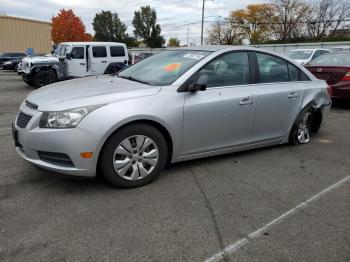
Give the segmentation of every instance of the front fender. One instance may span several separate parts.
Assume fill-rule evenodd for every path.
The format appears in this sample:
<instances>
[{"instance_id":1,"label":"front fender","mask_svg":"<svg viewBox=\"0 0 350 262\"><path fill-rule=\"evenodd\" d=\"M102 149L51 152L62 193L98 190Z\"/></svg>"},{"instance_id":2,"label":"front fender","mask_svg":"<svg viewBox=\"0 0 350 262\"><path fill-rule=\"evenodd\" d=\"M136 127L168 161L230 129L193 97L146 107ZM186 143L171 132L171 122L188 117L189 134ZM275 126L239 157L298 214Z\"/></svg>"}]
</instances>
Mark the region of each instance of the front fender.
<instances>
[{"instance_id":1,"label":"front fender","mask_svg":"<svg viewBox=\"0 0 350 262\"><path fill-rule=\"evenodd\" d=\"M95 149L95 154L99 155L103 146L107 140L116 130L129 123L136 121L153 121L165 128L170 135L173 145L173 153L172 151L173 160L181 155L182 147L182 135L183 113L184 96L183 93L178 93L175 91L170 94L170 92L161 92L156 95L126 100L106 105L92 112L83 119L79 125L79 127L95 134L101 139Z\"/></svg>"}]
</instances>

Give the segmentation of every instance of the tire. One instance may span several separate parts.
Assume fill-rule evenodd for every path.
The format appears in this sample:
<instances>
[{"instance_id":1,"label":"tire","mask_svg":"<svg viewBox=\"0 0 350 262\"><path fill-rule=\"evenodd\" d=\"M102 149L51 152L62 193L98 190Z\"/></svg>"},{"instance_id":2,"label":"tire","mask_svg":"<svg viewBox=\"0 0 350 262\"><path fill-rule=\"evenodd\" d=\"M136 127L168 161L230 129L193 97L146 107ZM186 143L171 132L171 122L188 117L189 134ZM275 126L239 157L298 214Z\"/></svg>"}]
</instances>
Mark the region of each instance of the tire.
<instances>
[{"instance_id":1,"label":"tire","mask_svg":"<svg viewBox=\"0 0 350 262\"><path fill-rule=\"evenodd\" d=\"M32 87L34 86L34 82L32 78L28 78L23 76L22 78L24 82L28 85Z\"/></svg>"},{"instance_id":2,"label":"tire","mask_svg":"<svg viewBox=\"0 0 350 262\"><path fill-rule=\"evenodd\" d=\"M40 71L37 73L35 75L33 79L34 86L37 88L38 88L57 82L57 77L54 72L53 72L49 70L43 70L45 71Z\"/></svg>"},{"instance_id":3,"label":"tire","mask_svg":"<svg viewBox=\"0 0 350 262\"><path fill-rule=\"evenodd\" d=\"M155 128L149 125L141 124L132 124L134 125L127 126L114 133L107 141L102 151L100 159L100 165L104 178L112 185L121 188L131 188L143 186L150 183L155 180L163 169L167 161L167 157L168 153L167 144L163 135Z\"/></svg>"},{"instance_id":4,"label":"tire","mask_svg":"<svg viewBox=\"0 0 350 262\"><path fill-rule=\"evenodd\" d=\"M301 112L293 125L292 129L289 136L289 140L290 144L295 145L306 144L310 142L311 141L312 131L311 132L313 121L313 110L312 108L308 106Z\"/></svg>"}]
</instances>

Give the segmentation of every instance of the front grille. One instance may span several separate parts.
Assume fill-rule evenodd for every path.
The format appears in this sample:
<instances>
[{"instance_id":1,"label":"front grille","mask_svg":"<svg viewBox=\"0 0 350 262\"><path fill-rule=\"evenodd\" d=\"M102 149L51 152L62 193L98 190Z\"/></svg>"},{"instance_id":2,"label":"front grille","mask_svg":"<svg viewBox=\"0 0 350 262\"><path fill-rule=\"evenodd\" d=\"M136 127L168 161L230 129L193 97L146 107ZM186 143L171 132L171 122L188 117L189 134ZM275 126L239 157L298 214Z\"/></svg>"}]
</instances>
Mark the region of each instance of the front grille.
<instances>
[{"instance_id":1,"label":"front grille","mask_svg":"<svg viewBox=\"0 0 350 262\"><path fill-rule=\"evenodd\" d=\"M23 111L20 111L17 117L17 120L16 125L21 128L25 128L30 120L31 120L32 116L32 115L27 114L22 112Z\"/></svg>"},{"instance_id":2,"label":"front grille","mask_svg":"<svg viewBox=\"0 0 350 262\"><path fill-rule=\"evenodd\" d=\"M72 161L68 155L62 153L46 152L42 151L38 151L38 155L41 160L49 163L61 166L68 167L74 167L74 165Z\"/></svg>"},{"instance_id":3,"label":"front grille","mask_svg":"<svg viewBox=\"0 0 350 262\"><path fill-rule=\"evenodd\" d=\"M25 105L30 108L36 110L38 109L38 105L32 103L27 100L25 100Z\"/></svg>"},{"instance_id":4,"label":"front grille","mask_svg":"<svg viewBox=\"0 0 350 262\"><path fill-rule=\"evenodd\" d=\"M28 63L23 61L22 62L22 66L21 64L22 68L23 69L27 69L28 65Z\"/></svg>"}]
</instances>

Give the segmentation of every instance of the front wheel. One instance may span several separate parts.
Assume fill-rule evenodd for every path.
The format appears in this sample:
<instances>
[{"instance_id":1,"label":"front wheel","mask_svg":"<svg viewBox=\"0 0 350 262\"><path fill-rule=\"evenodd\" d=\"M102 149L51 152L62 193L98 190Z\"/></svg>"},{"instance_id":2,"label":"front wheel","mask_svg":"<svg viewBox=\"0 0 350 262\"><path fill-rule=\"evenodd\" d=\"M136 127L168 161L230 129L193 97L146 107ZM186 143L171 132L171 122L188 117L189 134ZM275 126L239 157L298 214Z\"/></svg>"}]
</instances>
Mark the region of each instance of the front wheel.
<instances>
[{"instance_id":1,"label":"front wheel","mask_svg":"<svg viewBox=\"0 0 350 262\"><path fill-rule=\"evenodd\" d=\"M33 87L34 86L34 82L32 77L30 77L23 75L25 76L22 76L23 81L29 86Z\"/></svg>"},{"instance_id":2,"label":"front wheel","mask_svg":"<svg viewBox=\"0 0 350 262\"><path fill-rule=\"evenodd\" d=\"M37 73L35 75L33 79L34 85L37 89L38 88L57 82L57 77L54 72L47 70L43 70L45 71L40 71Z\"/></svg>"},{"instance_id":3,"label":"front wheel","mask_svg":"<svg viewBox=\"0 0 350 262\"><path fill-rule=\"evenodd\" d=\"M101 169L104 176L109 183L117 187L130 188L142 186L152 182L160 173L166 164L168 151L166 142L162 134L155 128L151 126L142 124L135 124L121 129L112 135L108 140L105 145L100 159Z\"/></svg>"},{"instance_id":4,"label":"front wheel","mask_svg":"<svg viewBox=\"0 0 350 262\"><path fill-rule=\"evenodd\" d=\"M306 144L310 142L311 138L312 131L311 130L313 119L313 113L312 108L308 107L301 112L301 113L294 124L290 134L289 140L291 144L296 144L294 145L301 144Z\"/></svg>"}]
</instances>

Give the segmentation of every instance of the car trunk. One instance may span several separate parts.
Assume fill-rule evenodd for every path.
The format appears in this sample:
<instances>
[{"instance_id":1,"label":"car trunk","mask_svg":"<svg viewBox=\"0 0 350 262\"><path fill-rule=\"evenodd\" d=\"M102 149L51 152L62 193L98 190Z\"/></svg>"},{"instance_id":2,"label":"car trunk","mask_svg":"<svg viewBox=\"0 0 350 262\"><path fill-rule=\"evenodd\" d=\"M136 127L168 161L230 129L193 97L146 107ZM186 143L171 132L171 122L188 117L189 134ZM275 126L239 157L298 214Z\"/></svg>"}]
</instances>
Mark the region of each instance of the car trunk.
<instances>
[{"instance_id":1,"label":"car trunk","mask_svg":"<svg viewBox=\"0 0 350 262\"><path fill-rule=\"evenodd\" d=\"M307 67L307 68L311 73L315 75L315 77L319 79L324 80L330 85L334 85L343 79L343 78L348 71L349 73L349 67L338 67L332 66L334 67L320 66L315 66L313 67Z\"/></svg>"}]
</instances>

